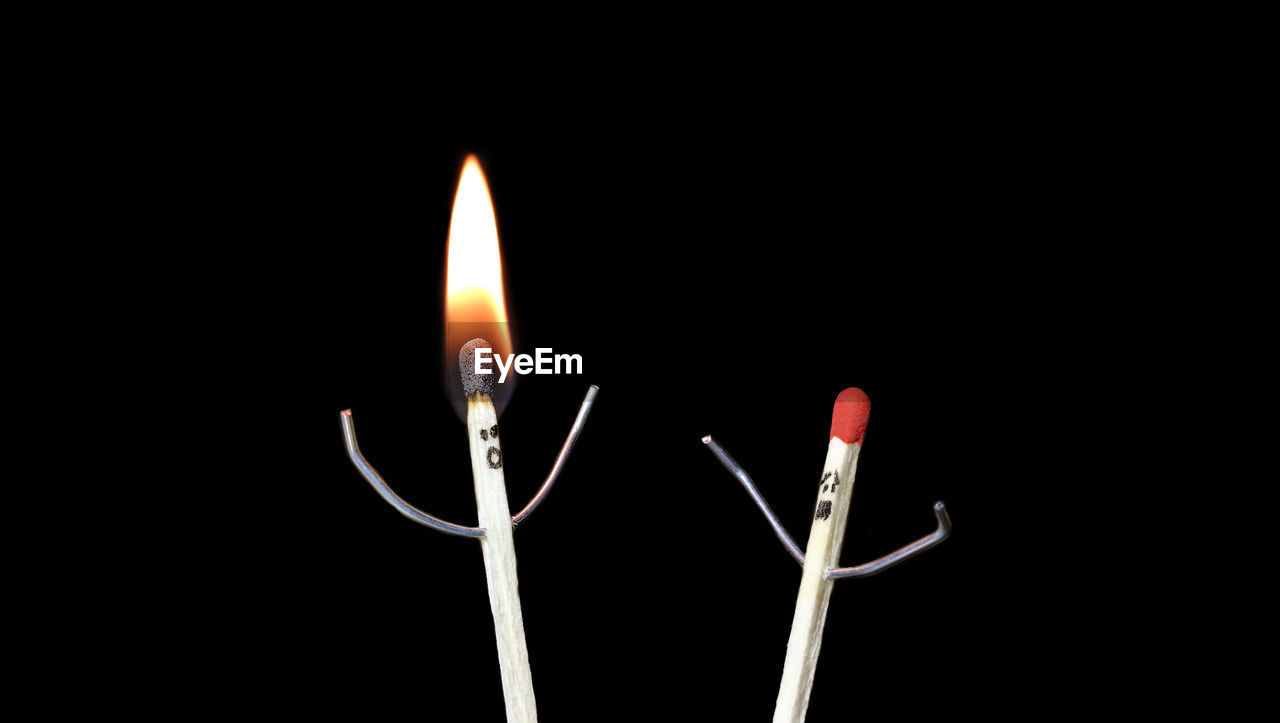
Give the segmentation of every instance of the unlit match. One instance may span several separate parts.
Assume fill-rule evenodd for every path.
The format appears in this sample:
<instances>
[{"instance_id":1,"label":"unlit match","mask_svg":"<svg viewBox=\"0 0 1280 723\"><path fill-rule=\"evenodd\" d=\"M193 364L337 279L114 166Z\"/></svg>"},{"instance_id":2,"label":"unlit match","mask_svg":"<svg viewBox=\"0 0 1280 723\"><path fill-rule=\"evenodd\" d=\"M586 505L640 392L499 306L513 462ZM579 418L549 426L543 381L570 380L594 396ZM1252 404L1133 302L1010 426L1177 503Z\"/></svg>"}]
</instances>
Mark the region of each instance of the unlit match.
<instances>
[{"instance_id":1,"label":"unlit match","mask_svg":"<svg viewBox=\"0 0 1280 723\"><path fill-rule=\"evenodd\" d=\"M805 556L803 570L773 723L800 723L804 721L813 684L827 610L834 581L825 577L826 570L837 567L848 518L856 465L869 417L870 403L865 393L856 388L849 388L840 393L834 405L829 445Z\"/></svg>"}]
</instances>

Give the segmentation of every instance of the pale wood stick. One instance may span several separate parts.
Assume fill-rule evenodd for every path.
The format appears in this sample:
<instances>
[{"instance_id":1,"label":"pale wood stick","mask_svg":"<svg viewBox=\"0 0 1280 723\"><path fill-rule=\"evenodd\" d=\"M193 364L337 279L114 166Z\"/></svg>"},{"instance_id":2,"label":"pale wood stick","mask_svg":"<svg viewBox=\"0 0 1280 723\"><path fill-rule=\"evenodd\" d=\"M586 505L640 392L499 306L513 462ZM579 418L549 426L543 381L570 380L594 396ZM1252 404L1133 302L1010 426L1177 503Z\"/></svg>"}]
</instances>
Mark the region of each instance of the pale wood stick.
<instances>
[{"instance_id":1,"label":"pale wood stick","mask_svg":"<svg viewBox=\"0 0 1280 723\"><path fill-rule=\"evenodd\" d=\"M840 552L847 524L857 462L870 405L862 391L851 387L838 397L833 415L832 434L823 471L814 518L805 554L805 560L773 722L778 723L802 723L805 718L814 678L826 616L834 581L825 579L826 570L838 567Z\"/></svg>"},{"instance_id":2,"label":"pale wood stick","mask_svg":"<svg viewBox=\"0 0 1280 723\"><path fill-rule=\"evenodd\" d=\"M467 397L467 429L476 494L479 526L487 532L481 543L492 615L494 621L507 723L536 723L537 714L519 596L512 523L506 491L496 413L491 396L485 392Z\"/></svg>"}]
</instances>

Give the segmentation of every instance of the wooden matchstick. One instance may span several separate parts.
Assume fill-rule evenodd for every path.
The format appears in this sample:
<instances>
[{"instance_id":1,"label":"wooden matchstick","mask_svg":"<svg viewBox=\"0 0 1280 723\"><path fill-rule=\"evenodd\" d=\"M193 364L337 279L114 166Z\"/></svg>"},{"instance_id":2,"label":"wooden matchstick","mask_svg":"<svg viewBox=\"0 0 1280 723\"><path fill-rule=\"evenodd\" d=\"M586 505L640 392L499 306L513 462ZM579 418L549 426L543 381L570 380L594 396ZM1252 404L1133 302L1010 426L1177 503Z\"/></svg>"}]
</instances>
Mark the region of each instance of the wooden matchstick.
<instances>
[{"instance_id":1,"label":"wooden matchstick","mask_svg":"<svg viewBox=\"0 0 1280 723\"><path fill-rule=\"evenodd\" d=\"M519 596L512 523L505 485L497 415L492 396L494 375L475 375L474 356L476 348L494 348L487 340L477 338L466 343L459 352L460 374L467 399L467 428L476 496L479 526L487 532L481 543L492 615L494 621L506 713L508 723L536 723L537 714Z\"/></svg>"},{"instance_id":2,"label":"wooden matchstick","mask_svg":"<svg viewBox=\"0 0 1280 723\"><path fill-rule=\"evenodd\" d=\"M800 723L804 721L813 684L826 615L834 580L826 579L827 570L838 567L840 551L847 523L857 461L868 420L870 405L867 395L858 388L849 388L840 393L834 407L829 447L824 467L810 535L805 553L805 560L773 722L778 723Z\"/></svg>"}]
</instances>

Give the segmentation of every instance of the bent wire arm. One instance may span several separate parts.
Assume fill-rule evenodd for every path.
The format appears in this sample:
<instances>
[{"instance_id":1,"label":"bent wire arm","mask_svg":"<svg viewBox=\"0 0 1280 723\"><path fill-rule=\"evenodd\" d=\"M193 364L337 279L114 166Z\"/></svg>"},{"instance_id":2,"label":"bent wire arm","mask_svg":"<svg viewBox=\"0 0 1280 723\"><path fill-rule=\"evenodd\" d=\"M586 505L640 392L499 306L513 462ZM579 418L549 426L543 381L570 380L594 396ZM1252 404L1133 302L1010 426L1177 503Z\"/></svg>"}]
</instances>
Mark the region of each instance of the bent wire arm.
<instances>
[{"instance_id":1,"label":"bent wire arm","mask_svg":"<svg viewBox=\"0 0 1280 723\"><path fill-rule=\"evenodd\" d=\"M852 567L827 569L824 573L824 578L829 580L868 576L882 571L924 551L936 545L948 537L951 532L951 522L943 501L937 501L933 506L938 525L935 532L885 556L868 563Z\"/></svg>"},{"instance_id":2,"label":"bent wire arm","mask_svg":"<svg viewBox=\"0 0 1280 723\"><path fill-rule=\"evenodd\" d=\"M346 450L352 462L360 473L383 498L404 516L420 524L444 533L462 537L481 538L487 534L484 529L462 526L442 520L426 513L410 504L395 493L362 454L358 446L351 410L345 410L340 414Z\"/></svg>"},{"instance_id":3,"label":"bent wire arm","mask_svg":"<svg viewBox=\"0 0 1280 723\"><path fill-rule=\"evenodd\" d=\"M747 473L723 448L708 435L701 439L719 460L739 481L752 499L764 514L775 534L794 559L803 567L805 555L786 531L775 514L765 501Z\"/></svg>"},{"instance_id":4,"label":"bent wire arm","mask_svg":"<svg viewBox=\"0 0 1280 723\"><path fill-rule=\"evenodd\" d=\"M853 567L827 569L823 577L830 580L869 576L887 569L936 545L948 537L951 531L951 522L944 504L940 501L933 506L938 525L935 532L877 560ZM765 501L743 468L709 435L701 439L722 463L739 481L768 520L776 535L790 554L803 566L805 559L804 554L783 527L775 514Z\"/></svg>"},{"instance_id":5,"label":"bent wire arm","mask_svg":"<svg viewBox=\"0 0 1280 723\"><path fill-rule=\"evenodd\" d=\"M518 525L528 517L542 502L546 497L560 474L570 453L582 430L599 388L592 384L588 390L567 438L555 460L547 478L534 496L521 511L512 517L513 527Z\"/></svg>"}]
</instances>

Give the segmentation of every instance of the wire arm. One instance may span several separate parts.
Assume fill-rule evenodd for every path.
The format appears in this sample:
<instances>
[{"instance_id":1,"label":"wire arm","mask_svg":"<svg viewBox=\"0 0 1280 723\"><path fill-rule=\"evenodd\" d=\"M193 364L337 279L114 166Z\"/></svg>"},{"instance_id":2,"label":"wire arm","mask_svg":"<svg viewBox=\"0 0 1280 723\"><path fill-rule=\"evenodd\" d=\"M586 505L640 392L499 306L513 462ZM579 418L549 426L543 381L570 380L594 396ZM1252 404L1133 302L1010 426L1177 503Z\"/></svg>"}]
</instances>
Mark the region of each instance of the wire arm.
<instances>
[{"instance_id":1,"label":"wire arm","mask_svg":"<svg viewBox=\"0 0 1280 723\"><path fill-rule=\"evenodd\" d=\"M406 517L422 525L447 534L471 538L483 538L486 534L484 529L459 525L439 519L415 507L397 495L380 475L364 457L359 448L355 432L351 410L345 410L340 414L347 454L356 468L384 500Z\"/></svg>"},{"instance_id":2,"label":"wire arm","mask_svg":"<svg viewBox=\"0 0 1280 723\"><path fill-rule=\"evenodd\" d=\"M868 563L852 567L827 569L824 573L824 578L830 580L869 576L889 568L938 544L949 536L952 528L950 518L943 501L934 502L933 508L938 525L935 532L885 556Z\"/></svg>"},{"instance_id":3,"label":"wire arm","mask_svg":"<svg viewBox=\"0 0 1280 723\"><path fill-rule=\"evenodd\" d=\"M784 528L774 512L765 501L747 473L709 434L701 439L719 460L725 468L731 472L739 481L751 498L764 514L777 537L795 560L803 567L805 559L805 555Z\"/></svg>"},{"instance_id":4,"label":"wire arm","mask_svg":"<svg viewBox=\"0 0 1280 723\"><path fill-rule=\"evenodd\" d=\"M938 525L935 532L885 556L868 563L852 567L826 569L823 577L828 580L864 577L878 573L935 546L950 535L952 529L951 520L943 502L939 501L932 505ZM780 541L796 561L803 566L806 557L785 529L741 465L708 435L701 439L719 460L725 468L735 476L765 516Z\"/></svg>"},{"instance_id":5,"label":"wire arm","mask_svg":"<svg viewBox=\"0 0 1280 723\"><path fill-rule=\"evenodd\" d=\"M546 479L534 496L525 506L522 510L512 517L512 523L513 527L517 526L531 515L534 510L544 501L562 471L567 459L585 424L586 419L590 412L599 389L597 385L591 385L588 390L565 442L557 456Z\"/></svg>"},{"instance_id":6,"label":"wire arm","mask_svg":"<svg viewBox=\"0 0 1280 723\"><path fill-rule=\"evenodd\" d=\"M357 442L351 410L344 410L341 414L344 439L348 455L357 469L383 499L408 518L418 523L441 532L463 537L480 538L485 536L485 530L479 528L462 526L439 519L415 507L396 494L362 454ZM567 438L555 460L547 478L534 496L522 510L511 518L513 527L524 521L545 499L564 468L567 458L580 435L599 389L596 385L591 385L588 390Z\"/></svg>"}]
</instances>

